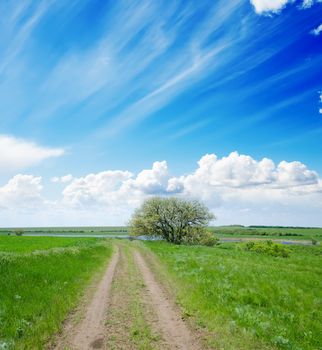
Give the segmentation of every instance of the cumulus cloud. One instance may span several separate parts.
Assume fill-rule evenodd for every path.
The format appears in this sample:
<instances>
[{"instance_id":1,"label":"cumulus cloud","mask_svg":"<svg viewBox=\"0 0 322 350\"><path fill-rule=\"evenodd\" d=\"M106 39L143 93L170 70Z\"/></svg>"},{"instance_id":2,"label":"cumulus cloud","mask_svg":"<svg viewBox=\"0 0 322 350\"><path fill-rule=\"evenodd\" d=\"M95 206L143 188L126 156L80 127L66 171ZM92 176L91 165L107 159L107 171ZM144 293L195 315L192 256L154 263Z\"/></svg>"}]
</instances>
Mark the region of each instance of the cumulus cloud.
<instances>
[{"instance_id":1,"label":"cumulus cloud","mask_svg":"<svg viewBox=\"0 0 322 350\"><path fill-rule=\"evenodd\" d=\"M260 14L270 12L278 13L279 12L286 6L286 4L290 2L289 0L251 0L251 4L253 5L256 12L256 13Z\"/></svg>"},{"instance_id":2,"label":"cumulus cloud","mask_svg":"<svg viewBox=\"0 0 322 350\"><path fill-rule=\"evenodd\" d=\"M256 13L261 14L279 13L285 8L287 4L294 4L296 0L250 0L250 1L254 8ZM321 2L322 2L322 0L303 0L299 8L304 9L306 9L311 7L315 4Z\"/></svg>"},{"instance_id":3,"label":"cumulus cloud","mask_svg":"<svg viewBox=\"0 0 322 350\"><path fill-rule=\"evenodd\" d=\"M63 191L63 203L69 206L75 207L98 206L116 205L121 204L122 198L119 194L121 186L134 175L131 172L118 170L114 171L109 170L95 174L90 174L84 177L76 178L68 185L67 185Z\"/></svg>"},{"instance_id":4,"label":"cumulus cloud","mask_svg":"<svg viewBox=\"0 0 322 350\"><path fill-rule=\"evenodd\" d=\"M41 196L41 192L43 188L42 183L41 185L42 178L31 175L26 175L18 174L9 180L8 183L1 187L0 188L0 207L3 209L15 210L20 209L31 209L43 204L43 200Z\"/></svg>"},{"instance_id":5,"label":"cumulus cloud","mask_svg":"<svg viewBox=\"0 0 322 350\"><path fill-rule=\"evenodd\" d=\"M139 173L136 177L128 180L124 184L124 188L129 191L133 190L137 190L143 193L148 194L161 194L167 192L166 190L169 177L168 170L167 161L157 161L153 163L152 169L144 170Z\"/></svg>"},{"instance_id":6,"label":"cumulus cloud","mask_svg":"<svg viewBox=\"0 0 322 350\"><path fill-rule=\"evenodd\" d=\"M49 158L58 157L64 154L64 150L59 148L51 148L40 146L32 142L5 135L0 135L0 171L3 172L14 171L26 168L37 164Z\"/></svg>"},{"instance_id":7,"label":"cumulus cloud","mask_svg":"<svg viewBox=\"0 0 322 350\"><path fill-rule=\"evenodd\" d=\"M303 163L296 161L291 162L283 161L276 165L271 159L265 158L258 161L247 155L241 155L237 152L233 152L226 157L219 158L214 154L207 154L199 160L197 169L190 174L177 177L170 177L166 161L152 163L152 168L143 170L136 175L127 171L107 171L73 179L70 184L66 186L63 192L63 202L72 207L128 206L132 208L149 196L157 195L170 196L175 194L180 196L198 198L215 207L221 205L226 199L236 195L244 198L248 197L251 202L261 192L267 192L272 197L283 199L283 191L289 195L297 195L318 192L320 185L318 174L314 171L307 168Z\"/></svg>"},{"instance_id":8,"label":"cumulus cloud","mask_svg":"<svg viewBox=\"0 0 322 350\"><path fill-rule=\"evenodd\" d=\"M317 28L313 29L310 33L315 36L318 36L322 31L322 24L320 24Z\"/></svg>"},{"instance_id":9,"label":"cumulus cloud","mask_svg":"<svg viewBox=\"0 0 322 350\"><path fill-rule=\"evenodd\" d=\"M193 174L170 180L171 189L174 183L178 189L180 181L182 190L194 191L194 189L203 185L214 188L226 187L233 188L246 188L259 186L273 188L286 188L295 186L313 184L318 183L318 176L316 172L307 169L305 165L299 162L290 162L282 161L276 166L273 161L267 158L257 161L247 155L241 155L237 152L233 152L228 156L220 159L214 154L208 154L202 157L198 163L199 166Z\"/></svg>"},{"instance_id":10,"label":"cumulus cloud","mask_svg":"<svg viewBox=\"0 0 322 350\"><path fill-rule=\"evenodd\" d=\"M41 195L42 188L41 178L30 175L16 175L7 184L0 188L0 215L4 208L36 208L34 220L47 217L52 218L45 224L88 225L125 224L133 211L145 199L155 195L168 196L175 195L184 198L193 198L201 200L217 214L220 223L269 224L291 224L314 225L308 220L321 217L322 207L322 181L318 174L299 161L282 161L277 164L267 158L257 160L250 156L233 152L221 158L214 154L205 154L198 162L196 169L187 175L171 176L166 161L153 162L151 169L145 169L136 174L123 170L109 170L76 178L69 175L57 177L57 182L68 178L62 193L62 197L52 201L45 200ZM305 219L301 213L305 211Z\"/></svg>"}]
</instances>

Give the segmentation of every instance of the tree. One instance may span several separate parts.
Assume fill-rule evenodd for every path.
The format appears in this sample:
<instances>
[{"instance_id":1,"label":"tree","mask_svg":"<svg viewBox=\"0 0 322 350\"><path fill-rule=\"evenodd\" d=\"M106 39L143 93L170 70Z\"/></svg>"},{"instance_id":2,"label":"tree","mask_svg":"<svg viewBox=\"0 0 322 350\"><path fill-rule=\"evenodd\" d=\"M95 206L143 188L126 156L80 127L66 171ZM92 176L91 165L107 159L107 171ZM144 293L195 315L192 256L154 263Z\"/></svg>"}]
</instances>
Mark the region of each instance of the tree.
<instances>
[{"instance_id":1,"label":"tree","mask_svg":"<svg viewBox=\"0 0 322 350\"><path fill-rule=\"evenodd\" d=\"M203 204L196 200L192 201L176 198L165 198L155 197L145 201L134 213L130 222L131 235L146 235L160 237L169 242L180 244L189 237L189 239L196 234L200 237L205 231L209 221L216 218Z\"/></svg>"}]
</instances>

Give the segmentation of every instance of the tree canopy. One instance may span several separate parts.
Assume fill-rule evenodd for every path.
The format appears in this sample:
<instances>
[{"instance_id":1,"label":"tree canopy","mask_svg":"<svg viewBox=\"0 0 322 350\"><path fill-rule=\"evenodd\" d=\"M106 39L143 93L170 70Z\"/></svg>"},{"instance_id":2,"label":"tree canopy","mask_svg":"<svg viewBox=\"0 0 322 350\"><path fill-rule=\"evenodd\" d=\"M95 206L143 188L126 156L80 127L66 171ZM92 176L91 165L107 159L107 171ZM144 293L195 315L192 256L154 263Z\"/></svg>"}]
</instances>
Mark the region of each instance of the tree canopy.
<instances>
[{"instance_id":1,"label":"tree canopy","mask_svg":"<svg viewBox=\"0 0 322 350\"><path fill-rule=\"evenodd\" d=\"M198 201L194 200L187 200L173 197L169 198L153 197L145 201L134 213L130 222L131 235L148 235L162 238L169 242L179 244L195 235L200 237L211 219L212 221L216 217L209 211L207 207Z\"/></svg>"}]
</instances>

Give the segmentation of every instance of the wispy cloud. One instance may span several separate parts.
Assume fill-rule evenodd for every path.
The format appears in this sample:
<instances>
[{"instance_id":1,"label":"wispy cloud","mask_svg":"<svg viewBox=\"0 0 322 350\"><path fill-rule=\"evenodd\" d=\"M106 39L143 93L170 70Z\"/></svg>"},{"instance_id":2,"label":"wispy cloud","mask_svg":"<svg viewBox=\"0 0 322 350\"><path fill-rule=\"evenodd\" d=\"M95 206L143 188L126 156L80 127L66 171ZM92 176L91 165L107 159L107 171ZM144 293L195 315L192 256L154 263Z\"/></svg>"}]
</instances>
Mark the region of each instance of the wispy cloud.
<instances>
[{"instance_id":1,"label":"wispy cloud","mask_svg":"<svg viewBox=\"0 0 322 350\"><path fill-rule=\"evenodd\" d=\"M0 135L0 174L4 172L4 173L24 169L37 164L49 158L58 157L62 156L65 151L61 148L51 148L38 145L30 141L15 138L11 136L5 135Z\"/></svg>"},{"instance_id":2,"label":"wispy cloud","mask_svg":"<svg viewBox=\"0 0 322 350\"><path fill-rule=\"evenodd\" d=\"M319 25L319 26L314 29L310 32L312 35L316 36L320 35L320 34L322 31L322 24Z\"/></svg>"}]
</instances>

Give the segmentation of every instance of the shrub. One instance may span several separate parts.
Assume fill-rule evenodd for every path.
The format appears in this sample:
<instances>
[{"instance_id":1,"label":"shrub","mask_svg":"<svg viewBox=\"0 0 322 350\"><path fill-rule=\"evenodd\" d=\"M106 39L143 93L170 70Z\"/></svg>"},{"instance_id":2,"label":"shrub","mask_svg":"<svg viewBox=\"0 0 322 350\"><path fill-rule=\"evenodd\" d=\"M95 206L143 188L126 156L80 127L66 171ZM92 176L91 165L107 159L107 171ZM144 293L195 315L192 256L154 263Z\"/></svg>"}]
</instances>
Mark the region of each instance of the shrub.
<instances>
[{"instance_id":1,"label":"shrub","mask_svg":"<svg viewBox=\"0 0 322 350\"><path fill-rule=\"evenodd\" d=\"M243 249L247 251L256 252L256 253L270 255L276 257L281 257L285 258L289 257L290 252L291 251L283 246L283 245L275 243L271 240L267 240L267 241L258 242L250 241L244 244L243 245Z\"/></svg>"},{"instance_id":2,"label":"shrub","mask_svg":"<svg viewBox=\"0 0 322 350\"><path fill-rule=\"evenodd\" d=\"M203 228L196 228L187 233L184 238L183 243L189 245L195 245L212 246L216 245L219 243L219 239L211 232Z\"/></svg>"},{"instance_id":3,"label":"shrub","mask_svg":"<svg viewBox=\"0 0 322 350\"><path fill-rule=\"evenodd\" d=\"M22 236L24 233L25 232L21 229L16 229L15 231L15 235L18 236Z\"/></svg>"},{"instance_id":4,"label":"shrub","mask_svg":"<svg viewBox=\"0 0 322 350\"><path fill-rule=\"evenodd\" d=\"M315 238L311 238L312 245L317 245L318 243L318 242Z\"/></svg>"}]
</instances>

